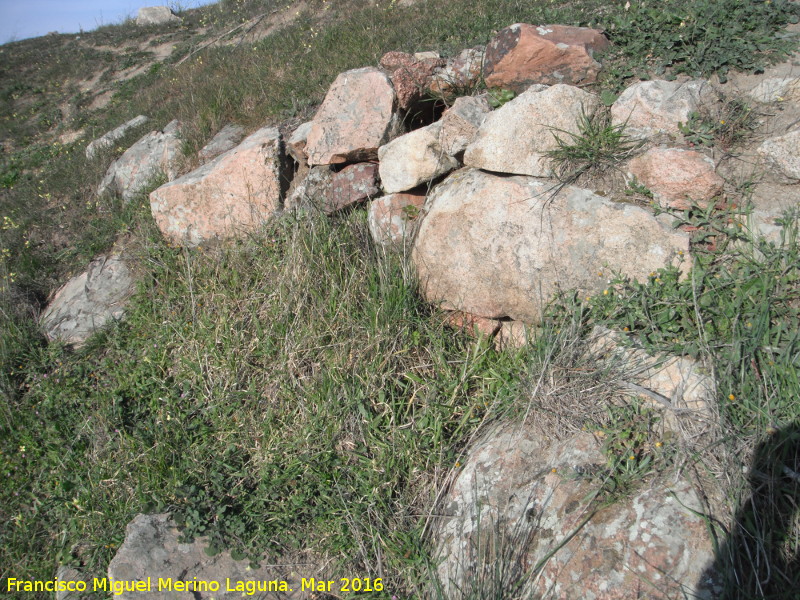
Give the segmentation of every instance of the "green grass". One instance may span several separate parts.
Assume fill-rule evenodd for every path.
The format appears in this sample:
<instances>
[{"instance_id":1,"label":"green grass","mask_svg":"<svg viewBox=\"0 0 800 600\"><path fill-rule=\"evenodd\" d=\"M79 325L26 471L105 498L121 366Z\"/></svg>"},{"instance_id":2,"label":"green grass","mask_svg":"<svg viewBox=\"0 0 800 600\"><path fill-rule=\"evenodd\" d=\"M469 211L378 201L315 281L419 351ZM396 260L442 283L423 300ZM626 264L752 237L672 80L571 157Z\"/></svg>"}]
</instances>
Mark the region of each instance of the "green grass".
<instances>
[{"instance_id":1,"label":"green grass","mask_svg":"<svg viewBox=\"0 0 800 600\"><path fill-rule=\"evenodd\" d=\"M574 352L593 323L625 328L652 348L704 358L718 377L721 426L691 462L730 479L730 506L744 507L749 490L737 457L797 419L800 280L796 217L787 218L784 241L776 246L754 241L736 214L694 210L675 217L700 229L694 246L695 268L687 280L666 269L642 285L617 278L606 295L556 306L527 349L507 354L442 326L442 316L420 300L407 265L375 251L361 209L336 219L281 220L243 242L194 250L171 249L156 233L144 194L129 204L93 194L109 162L143 133L137 130L96 160L85 160L85 143L137 114L148 114L153 128L180 117L188 153L199 148L223 125L234 120L252 129L287 118L306 119L338 72L375 63L388 50L453 52L488 41L493 32L515 21L606 27L613 42L597 92L615 93L633 74L723 74L730 68L758 69L787 52L790 39L774 35L799 14L797 4L678 0L654 7L584 0L568 3L421 1L405 9L391 2L309 2L310 11L262 41L203 50L178 66L176 61L239 24L285 6L284 2L228 0L183 14L182 26L139 28L128 22L73 36L52 36L0 46L0 387L5 397L0 410L0 536L0 577L52 579L58 562L77 564L99 575L122 541L126 522L143 510L171 510L188 536L207 535L214 549L230 548L249 558L313 548L351 572L374 577L380 555L388 597L429 590L431 563L423 527L433 499L470 436L489 419L536 410L523 394L527 381L544 373L582 373ZM45 344L33 321L50 293L122 237L142 280L124 321L95 336L81 351ZM683 455L653 453L656 417L642 406L580 407L581 423L605 434L608 468L602 483L610 498L658 476ZM623 130L587 118L582 135L561 145L571 170L614 164L629 151ZM113 88L115 94L108 108L92 111L74 81L147 62L139 43L176 43L174 57ZM707 114L687 125L689 136L723 146L738 143L749 118L733 98L730 115L742 121L732 133L721 125L729 117ZM482 571L470 585L471 597L501 596L510 578L520 580L519 555L500 545L486 552L509 556L498 572ZM77 127L87 131L84 141L63 145L55 137ZM788 527L782 550L797 555L800 531Z\"/></svg>"}]
</instances>

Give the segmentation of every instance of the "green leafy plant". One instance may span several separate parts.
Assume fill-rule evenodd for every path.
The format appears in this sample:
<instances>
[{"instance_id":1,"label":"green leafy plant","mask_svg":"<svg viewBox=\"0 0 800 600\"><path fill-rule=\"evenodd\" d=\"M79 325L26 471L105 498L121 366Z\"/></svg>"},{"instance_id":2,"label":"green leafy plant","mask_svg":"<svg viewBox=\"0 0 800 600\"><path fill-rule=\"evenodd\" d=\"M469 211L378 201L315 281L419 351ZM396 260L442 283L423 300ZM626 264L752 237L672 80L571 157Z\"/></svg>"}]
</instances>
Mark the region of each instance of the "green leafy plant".
<instances>
[{"instance_id":1,"label":"green leafy plant","mask_svg":"<svg viewBox=\"0 0 800 600\"><path fill-rule=\"evenodd\" d=\"M488 91L488 101L491 107L496 109L502 106L516 97L516 93L512 90L506 89L493 89Z\"/></svg>"},{"instance_id":2,"label":"green leafy plant","mask_svg":"<svg viewBox=\"0 0 800 600\"><path fill-rule=\"evenodd\" d=\"M777 0L765 2L741 2L737 0L673 0L666 2L650 2L646 0L637 0L627 4L624 10L610 16L607 26L608 36L619 46L620 54L634 67L652 70L658 75L670 70L674 73L686 73L692 76L705 76L716 73L723 83L730 69L751 71L761 69L771 61L790 52L796 43L789 38L776 36L774 31L789 23L796 23L800 14L800 6L787 0Z\"/></svg>"},{"instance_id":3,"label":"green leafy plant","mask_svg":"<svg viewBox=\"0 0 800 600\"><path fill-rule=\"evenodd\" d=\"M738 98L728 99L721 95L717 106L711 105L698 111L692 111L686 123L681 122L678 126L684 137L685 141L692 145L697 145L709 147L718 145L727 148L745 140L755 126L755 118L751 107L745 102Z\"/></svg>"}]
</instances>

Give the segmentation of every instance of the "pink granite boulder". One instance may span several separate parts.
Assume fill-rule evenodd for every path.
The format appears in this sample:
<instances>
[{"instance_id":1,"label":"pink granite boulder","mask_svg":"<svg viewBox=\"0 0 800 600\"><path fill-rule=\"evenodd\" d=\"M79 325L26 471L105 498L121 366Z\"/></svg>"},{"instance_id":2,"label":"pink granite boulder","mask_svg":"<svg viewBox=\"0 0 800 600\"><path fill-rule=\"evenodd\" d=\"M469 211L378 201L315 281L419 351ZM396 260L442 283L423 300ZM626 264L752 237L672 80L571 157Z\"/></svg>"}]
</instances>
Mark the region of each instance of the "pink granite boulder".
<instances>
[{"instance_id":1,"label":"pink granite boulder","mask_svg":"<svg viewBox=\"0 0 800 600\"><path fill-rule=\"evenodd\" d=\"M362 162L376 159L378 148L401 133L401 125L397 110L397 98L392 83L384 72L376 68L368 67L344 72L339 75L330 88L310 127L304 149L310 166L328 164L338 164L350 162Z\"/></svg>"},{"instance_id":2,"label":"pink granite boulder","mask_svg":"<svg viewBox=\"0 0 800 600\"><path fill-rule=\"evenodd\" d=\"M514 24L500 31L488 44L483 65L483 73L487 86L514 90L519 93L535 82L550 85L561 83L576 85L594 82L601 65L594 58L594 53L608 47L609 43L600 30L559 25L534 26L527 24Z\"/></svg>"}]
</instances>

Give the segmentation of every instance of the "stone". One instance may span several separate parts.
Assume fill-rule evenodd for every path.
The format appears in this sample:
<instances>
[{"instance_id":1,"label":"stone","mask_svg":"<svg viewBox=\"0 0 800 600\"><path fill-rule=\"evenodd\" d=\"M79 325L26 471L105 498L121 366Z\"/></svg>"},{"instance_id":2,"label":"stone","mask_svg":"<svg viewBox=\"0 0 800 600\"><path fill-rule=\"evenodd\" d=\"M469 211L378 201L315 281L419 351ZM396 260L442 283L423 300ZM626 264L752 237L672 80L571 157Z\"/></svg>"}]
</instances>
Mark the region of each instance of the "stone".
<instances>
[{"instance_id":1,"label":"stone","mask_svg":"<svg viewBox=\"0 0 800 600\"><path fill-rule=\"evenodd\" d=\"M436 58L418 59L413 55L402 52L393 51L385 54L380 61L380 66L388 71L398 99L398 106L405 111L411 108L422 99L426 88L430 85L432 76L436 68L444 65L446 61Z\"/></svg>"},{"instance_id":2,"label":"stone","mask_svg":"<svg viewBox=\"0 0 800 600\"><path fill-rule=\"evenodd\" d=\"M61 565L57 568L56 577L60 582L65 582L72 590L65 589L56 591L55 596L56 600L89 600L91 593L88 591L92 589L92 577L69 566ZM81 592L77 590L75 585L79 582L85 582L87 592Z\"/></svg>"},{"instance_id":3,"label":"stone","mask_svg":"<svg viewBox=\"0 0 800 600\"><path fill-rule=\"evenodd\" d=\"M118 255L96 257L89 265L86 271L72 278L57 291L41 318L41 326L49 341L57 340L75 347L81 347L91 335L111 321L121 319L124 315L127 302L134 289L135 283L133 275L126 261Z\"/></svg>"},{"instance_id":4,"label":"stone","mask_svg":"<svg viewBox=\"0 0 800 600\"><path fill-rule=\"evenodd\" d=\"M458 97L451 107L444 111L441 120L441 129L439 137L439 142L442 149L446 154L455 157L463 156L463 152L474 139L479 128L483 123L491 109L486 97Z\"/></svg>"},{"instance_id":5,"label":"stone","mask_svg":"<svg viewBox=\"0 0 800 600\"><path fill-rule=\"evenodd\" d=\"M472 337L487 337L491 338L495 336L501 328L502 323L499 321L482 317L461 311L454 311L447 314L445 318L445 324L451 328L463 331Z\"/></svg>"},{"instance_id":6,"label":"stone","mask_svg":"<svg viewBox=\"0 0 800 600\"><path fill-rule=\"evenodd\" d=\"M297 127L292 134L286 144L288 153L298 164L303 165L307 164L307 155L305 150L308 134L312 126L312 122L308 121Z\"/></svg>"},{"instance_id":7,"label":"stone","mask_svg":"<svg viewBox=\"0 0 800 600\"><path fill-rule=\"evenodd\" d=\"M327 202L325 206L325 213L331 214L351 205L369 200L379 194L378 175L378 165L374 163L361 163L348 166L333 174Z\"/></svg>"},{"instance_id":8,"label":"stone","mask_svg":"<svg viewBox=\"0 0 800 600\"><path fill-rule=\"evenodd\" d=\"M435 187L427 198L412 254L422 292L426 299L445 308L497 319L506 317L529 324L539 322L544 307L559 292L577 290L584 295L603 292L608 280L597 273L617 272L636 280L647 281L650 273L674 263L685 273L690 269L689 234L671 229L671 219L628 204L616 203L585 190L570 186L559 188L556 182L521 176L500 176L473 169L461 169Z\"/></svg>"},{"instance_id":9,"label":"stone","mask_svg":"<svg viewBox=\"0 0 800 600\"><path fill-rule=\"evenodd\" d=\"M505 28L496 34L487 46L483 67L483 73L487 87L506 89L521 93L532 84L545 84L550 85L561 83L574 85L593 83L601 66L593 57L595 52L606 49L609 43L600 30L595 29L557 25L536 26L518 23Z\"/></svg>"},{"instance_id":10,"label":"stone","mask_svg":"<svg viewBox=\"0 0 800 600\"><path fill-rule=\"evenodd\" d=\"M303 178L288 193L284 206L285 211L309 210L313 208L324 210L327 204L332 185L333 172L329 165L310 167L304 177L298 173L296 179Z\"/></svg>"},{"instance_id":11,"label":"stone","mask_svg":"<svg viewBox=\"0 0 800 600\"><path fill-rule=\"evenodd\" d=\"M310 166L351 162L362 162L377 159L378 148L398 136L401 131L401 123L397 111L397 101L395 91L387 75L379 69L368 67L344 72L337 76L312 122L305 148Z\"/></svg>"},{"instance_id":12,"label":"stone","mask_svg":"<svg viewBox=\"0 0 800 600\"><path fill-rule=\"evenodd\" d=\"M693 203L704 208L723 191L724 181L716 172L713 160L696 151L673 148L654 148L641 155L632 159L628 165L628 176L633 177L652 192L654 198L662 208L672 208L680 210L690 209Z\"/></svg>"},{"instance_id":13,"label":"stone","mask_svg":"<svg viewBox=\"0 0 800 600\"><path fill-rule=\"evenodd\" d=\"M545 154L558 147L555 135L569 139L565 132L579 134L578 123L582 114L590 114L600 106L599 99L594 95L572 86L559 84L549 87L534 85L517 97L487 115L474 140L467 148L464 155L464 165L495 172L548 177L553 174L553 163Z\"/></svg>"},{"instance_id":14,"label":"stone","mask_svg":"<svg viewBox=\"0 0 800 600\"><path fill-rule=\"evenodd\" d=\"M758 153L764 157L778 169L784 175L792 179L800 179L800 127L784 135L765 140L758 148Z\"/></svg>"},{"instance_id":15,"label":"stone","mask_svg":"<svg viewBox=\"0 0 800 600\"><path fill-rule=\"evenodd\" d=\"M118 140L125 136L127 132L134 128L144 124L148 121L148 117L143 115L139 115L107 133L87 145L85 152L87 158L92 159L100 151L110 147Z\"/></svg>"},{"instance_id":16,"label":"stone","mask_svg":"<svg viewBox=\"0 0 800 600\"><path fill-rule=\"evenodd\" d=\"M437 60L441 59L440 53L433 51L423 51L421 52L416 52L413 56L418 60Z\"/></svg>"},{"instance_id":17,"label":"stone","mask_svg":"<svg viewBox=\"0 0 800 600\"><path fill-rule=\"evenodd\" d=\"M373 239L378 245L388 249L395 249L404 248L413 237L414 227L419 221L419 216L425 200L425 194L407 193L398 193L385 195L371 202L368 211L368 223L370 232Z\"/></svg>"},{"instance_id":18,"label":"stone","mask_svg":"<svg viewBox=\"0 0 800 600\"><path fill-rule=\"evenodd\" d=\"M163 173L169 181L176 179L178 163L182 155L182 142L179 136L179 122L174 120L161 131L150 132L138 141L110 165L97 190L98 195L110 192L118 192L125 201L130 201L158 175Z\"/></svg>"},{"instance_id":19,"label":"stone","mask_svg":"<svg viewBox=\"0 0 800 600\"><path fill-rule=\"evenodd\" d=\"M684 82L657 80L639 82L632 85L623 92L611 107L612 124L625 126L625 133L633 137L645 138L659 134L666 134L679 139L681 135L679 124L688 122L691 113L696 111L703 105L708 105L715 102L713 91L708 82L701 80L693 80Z\"/></svg>"},{"instance_id":20,"label":"stone","mask_svg":"<svg viewBox=\"0 0 800 600\"><path fill-rule=\"evenodd\" d=\"M383 188L388 194L406 191L460 167L459 161L443 151L438 140L443 123L439 121L397 138L380 148L378 153L380 176Z\"/></svg>"},{"instance_id":21,"label":"stone","mask_svg":"<svg viewBox=\"0 0 800 600\"><path fill-rule=\"evenodd\" d=\"M713 418L711 407L715 406L717 385L710 369L692 358L666 354L652 355L635 343L631 346L624 343L624 334L596 325L587 339L586 348L591 357L623 378L622 386L654 408L664 410L664 421L667 428L677 432L680 428L677 420L678 416L688 416L695 422L711 422Z\"/></svg>"},{"instance_id":22,"label":"stone","mask_svg":"<svg viewBox=\"0 0 800 600\"><path fill-rule=\"evenodd\" d=\"M522 323L514 321L504 321L501 326L494 339L494 344L497 351L521 348L527 344L531 338L529 331L529 327Z\"/></svg>"},{"instance_id":23,"label":"stone","mask_svg":"<svg viewBox=\"0 0 800 600\"><path fill-rule=\"evenodd\" d=\"M212 557L205 552L207 541L201 537L189 543L182 543L177 529L168 514L138 515L128 524L124 541L108 567L108 579L109 591L114 582L150 582L150 591L124 591L113 596L122 600L140 598L150 600L239 600L243 597L257 597L266 600L291 599L300 598L301 582L297 575L290 573L290 567L272 565L251 569L248 560L234 560L228 551L221 552ZM158 581L188 581L191 587L187 591L170 589ZM307 567L302 576L311 577L318 576L314 568ZM271 581L272 589L258 589L258 585L269 586ZM203 586L194 585L194 581L207 584ZM215 583L219 589L210 589Z\"/></svg>"},{"instance_id":24,"label":"stone","mask_svg":"<svg viewBox=\"0 0 800 600\"><path fill-rule=\"evenodd\" d=\"M170 8L166 6L153 6L151 7L143 7L139 8L136 23L141 26L154 25L158 25L175 22L181 22L181 18L173 14Z\"/></svg>"},{"instance_id":25,"label":"stone","mask_svg":"<svg viewBox=\"0 0 800 600\"><path fill-rule=\"evenodd\" d=\"M582 432L554 441L557 432L544 432L530 425L504 423L489 431L468 450L463 467L443 499L434 528L438 576L447 598L458 589L471 589L471 579L487 581L494 573L512 574L516 567L520 576L540 566L534 577L520 578L521 588L515 590L515 597L611 600L645 597L660 600L683 597L711 600L717 590L715 578L705 577L704 569L714 558L713 543L707 531L702 501L690 482L683 478L650 482L641 489L608 505L594 502L607 465L600 444L591 433Z\"/></svg>"},{"instance_id":26,"label":"stone","mask_svg":"<svg viewBox=\"0 0 800 600\"><path fill-rule=\"evenodd\" d=\"M800 78L796 77L774 77L763 80L750 91L747 95L755 101L763 103L782 102L787 101L800 102Z\"/></svg>"},{"instance_id":27,"label":"stone","mask_svg":"<svg viewBox=\"0 0 800 600\"><path fill-rule=\"evenodd\" d=\"M477 88L482 76L482 70L485 48L481 47L462 50L457 56L448 59L445 66L437 68L432 76L429 89L434 95L445 96L455 95L462 96Z\"/></svg>"},{"instance_id":28,"label":"stone","mask_svg":"<svg viewBox=\"0 0 800 600\"><path fill-rule=\"evenodd\" d=\"M229 124L224 127L199 151L198 156L202 162L207 162L232 149L241 142L245 135L245 131L243 127L235 124Z\"/></svg>"},{"instance_id":29,"label":"stone","mask_svg":"<svg viewBox=\"0 0 800 600\"><path fill-rule=\"evenodd\" d=\"M196 246L208 240L238 237L256 230L268 219L282 209L284 195L289 183L289 175L281 137L277 128L266 127L253 133L238 146L188 174L158 188L150 194L151 212L162 234L172 243L185 246Z\"/></svg>"}]
</instances>

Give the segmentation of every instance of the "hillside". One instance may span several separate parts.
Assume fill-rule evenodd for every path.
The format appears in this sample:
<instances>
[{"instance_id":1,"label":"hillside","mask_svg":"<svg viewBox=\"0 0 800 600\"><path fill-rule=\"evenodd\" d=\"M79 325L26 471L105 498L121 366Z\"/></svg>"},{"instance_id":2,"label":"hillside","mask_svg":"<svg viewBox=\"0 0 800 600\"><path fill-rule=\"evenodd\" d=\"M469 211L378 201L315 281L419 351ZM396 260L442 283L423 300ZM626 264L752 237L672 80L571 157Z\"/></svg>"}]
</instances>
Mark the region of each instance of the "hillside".
<instances>
[{"instance_id":1,"label":"hillside","mask_svg":"<svg viewBox=\"0 0 800 600\"><path fill-rule=\"evenodd\" d=\"M796 131L800 115L799 3L722 0L617 3L430 0L224 0L160 25L137 25L134 19L75 35L50 35L0 46L0 460L0 587L20 599L53 595L9 589L8 579L52 581L60 564L103 578L137 514L170 513L186 542L201 537L208 552L328 577L381 578L381 588L308 597L471 598L559 597L532 586L551 578L569 540L598 514L634 520L638 504L649 506L683 485L700 499L686 537L705 540L725 598L793 598L800 587L800 334L800 193L796 147L765 151ZM200 152L226 124L241 126L241 136L291 145L300 125L313 120L340 74L358 68L389 81L386 52L435 52L437 69L467 49L483 48L514 22L600 29L610 43L597 52L599 72L578 86L551 85L555 109L571 115L569 124L546 129L542 143L523 126L459 153L450 166L390 191L417 194L420 204L401 209L414 238L397 248L376 238L372 201L330 211L311 174L334 178L355 163L380 168L384 192L408 173L389 170L403 136L394 133L368 158L322 159L325 141L308 137L275 162L281 205L269 219L231 240L167 230L157 205L189 175L225 163ZM474 552L455 567L441 560L440 517L454 518L482 472L511 470L515 459L541 468L542 477L563 477L587 518L542 558L531 550L557 528L550 524L523 536L492 523L477 530ZM560 236L555 252L586 266L594 291L555 284L542 305L503 296L509 273L527 258L507 240L533 240L543 225L521 209L542 180L553 186L549 206L581 216L551 226ZM40 323L60 287L88 269L113 262L123 256L133 284L123 314L79 344L47 337ZM467 84L435 88L399 114L404 129L420 136L466 96L509 124L534 91L488 88L481 75ZM654 137L635 137L637 127L653 125L617 107L642 83L677 85L708 84L703 103ZM165 135L177 118L171 168L151 175L140 189L97 191L112 165L149 132ZM633 379L630 356L690 367L705 389L696 405ZM690 154L707 189L674 196L653 172ZM149 119L88 157L87 145L140 114ZM509 262L475 261L456 243L490 246ZM587 439L596 444L596 461L579 470L568 456ZM511 161L538 153L553 171L540 177L535 164L503 170ZM500 444L510 422L545 434ZM520 136L497 163L488 158L502 136ZM488 208L498 194L509 201L498 226ZM616 332L614 351L597 346L600 326ZM626 238L630 257L616 264L611 241ZM677 261L651 262L665 244ZM465 226L435 203L470 215ZM583 98L579 113L566 113L574 97ZM622 215L614 226L599 221L604 214ZM288 204L303 189L309 203Z\"/></svg>"}]
</instances>

